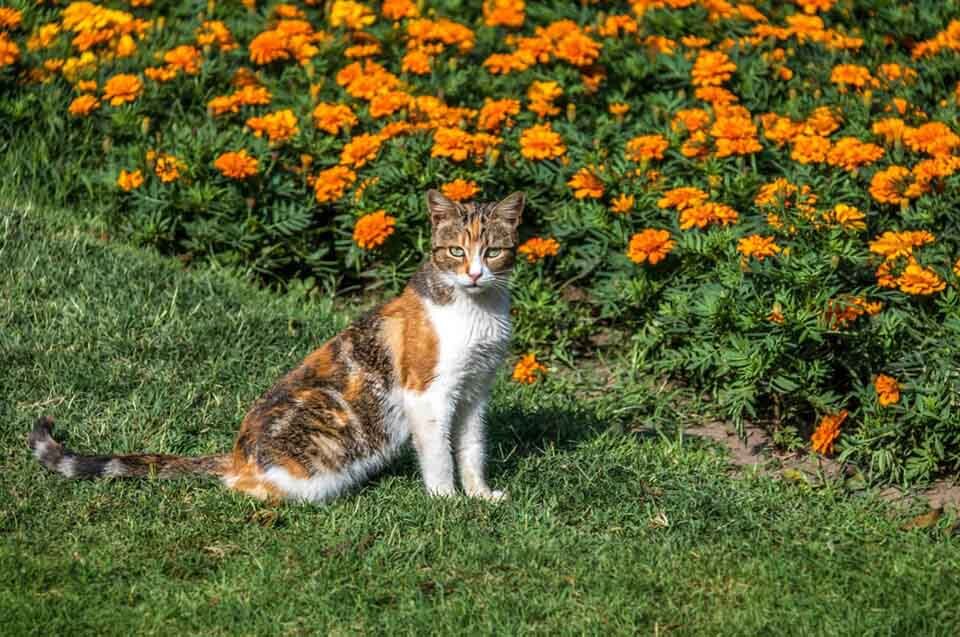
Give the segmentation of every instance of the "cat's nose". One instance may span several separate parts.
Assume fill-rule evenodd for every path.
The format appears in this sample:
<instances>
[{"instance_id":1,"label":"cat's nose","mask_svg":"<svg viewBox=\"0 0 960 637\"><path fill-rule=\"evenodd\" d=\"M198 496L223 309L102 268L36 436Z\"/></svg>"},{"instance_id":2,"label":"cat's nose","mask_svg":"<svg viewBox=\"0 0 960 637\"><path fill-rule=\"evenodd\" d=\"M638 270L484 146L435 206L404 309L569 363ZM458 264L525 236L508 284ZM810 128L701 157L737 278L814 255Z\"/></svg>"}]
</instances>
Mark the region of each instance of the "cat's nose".
<instances>
[{"instance_id":1,"label":"cat's nose","mask_svg":"<svg viewBox=\"0 0 960 637\"><path fill-rule=\"evenodd\" d=\"M477 282L482 275L482 271L475 274L474 272L470 271L468 272L468 276L470 279L472 284L476 286Z\"/></svg>"}]
</instances>

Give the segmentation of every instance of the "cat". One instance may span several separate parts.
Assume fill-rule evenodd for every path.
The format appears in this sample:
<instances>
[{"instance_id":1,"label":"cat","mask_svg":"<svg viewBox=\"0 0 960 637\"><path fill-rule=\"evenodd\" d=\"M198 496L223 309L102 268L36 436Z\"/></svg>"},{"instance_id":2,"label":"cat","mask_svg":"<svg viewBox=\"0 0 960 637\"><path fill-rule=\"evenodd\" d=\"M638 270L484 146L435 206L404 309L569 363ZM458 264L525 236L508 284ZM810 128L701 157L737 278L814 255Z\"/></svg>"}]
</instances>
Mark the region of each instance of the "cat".
<instances>
[{"instance_id":1,"label":"cat","mask_svg":"<svg viewBox=\"0 0 960 637\"><path fill-rule=\"evenodd\" d=\"M325 502L355 487L384 467L411 438L427 493L434 496L456 495L454 453L464 494L493 501L505 499L506 493L489 488L485 475L485 412L496 371L505 358L511 334L509 280L516 256L518 227L526 199L519 191L496 203L455 202L433 189L426 196L431 228L431 254L407 284L401 295L364 315L307 356L299 366L284 376L251 407L243 420L232 453L200 457L143 454L114 456L79 455L66 449L52 437L52 418L40 417L29 437L29 446L44 467L71 478L175 476L194 474L217 476L227 487L260 499Z\"/></svg>"}]
</instances>

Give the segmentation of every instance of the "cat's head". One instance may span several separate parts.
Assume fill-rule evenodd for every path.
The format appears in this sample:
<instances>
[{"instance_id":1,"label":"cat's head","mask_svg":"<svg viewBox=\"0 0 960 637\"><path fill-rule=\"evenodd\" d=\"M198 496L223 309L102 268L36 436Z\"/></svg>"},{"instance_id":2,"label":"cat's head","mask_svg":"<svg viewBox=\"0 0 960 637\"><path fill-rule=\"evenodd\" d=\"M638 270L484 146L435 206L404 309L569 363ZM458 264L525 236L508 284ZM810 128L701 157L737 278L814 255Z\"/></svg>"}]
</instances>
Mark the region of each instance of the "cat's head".
<instances>
[{"instance_id":1,"label":"cat's head","mask_svg":"<svg viewBox=\"0 0 960 637\"><path fill-rule=\"evenodd\" d=\"M504 285L515 262L519 224L525 200L524 194L518 191L497 202L454 202L435 190L429 190L426 197L432 228L432 262L449 283L471 294Z\"/></svg>"}]
</instances>

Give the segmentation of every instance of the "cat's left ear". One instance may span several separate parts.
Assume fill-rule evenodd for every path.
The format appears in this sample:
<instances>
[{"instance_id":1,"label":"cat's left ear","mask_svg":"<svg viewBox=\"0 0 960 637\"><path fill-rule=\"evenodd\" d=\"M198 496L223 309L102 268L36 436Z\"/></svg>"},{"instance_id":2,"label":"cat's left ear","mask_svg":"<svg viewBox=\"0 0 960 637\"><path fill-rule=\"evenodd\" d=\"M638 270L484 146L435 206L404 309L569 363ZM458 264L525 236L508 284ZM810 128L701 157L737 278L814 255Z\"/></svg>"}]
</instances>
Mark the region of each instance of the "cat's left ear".
<instances>
[{"instance_id":1,"label":"cat's left ear","mask_svg":"<svg viewBox=\"0 0 960 637\"><path fill-rule=\"evenodd\" d=\"M496 204L492 213L515 228L519 225L521 218L525 202L525 196L523 192L514 192Z\"/></svg>"}]
</instances>

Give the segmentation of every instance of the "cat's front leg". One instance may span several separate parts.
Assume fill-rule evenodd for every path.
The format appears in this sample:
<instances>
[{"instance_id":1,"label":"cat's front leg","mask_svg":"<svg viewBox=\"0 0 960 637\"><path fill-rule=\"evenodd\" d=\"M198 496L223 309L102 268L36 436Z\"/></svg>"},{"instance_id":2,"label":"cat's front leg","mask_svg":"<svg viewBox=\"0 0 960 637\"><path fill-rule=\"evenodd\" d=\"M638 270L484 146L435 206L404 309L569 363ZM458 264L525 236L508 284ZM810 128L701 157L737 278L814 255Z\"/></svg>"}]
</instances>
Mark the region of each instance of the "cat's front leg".
<instances>
[{"instance_id":1,"label":"cat's front leg","mask_svg":"<svg viewBox=\"0 0 960 637\"><path fill-rule=\"evenodd\" d=\"M506 492L493 490L487 485L485 474L486 450L486 434L484 417L489 396L485 395L474 401L463 412L461 425L457 433L457 459L461 482L467 496L496 501L507 498Z\"/></svg>"},{"instance_id":2,"label":"cat's front leg","mask_svg":"<svg viewBox=\"0 0 960 637\"><path fill-rule=\"evenodd\" d=\"M453 457L450 445L450 434L452 411L443 401L435 400L430 394L408 394L405 399L405 406L411 434L418 458L426 491L433 496L452 496L456 494Z\"/></svg>"}]
</instances>

